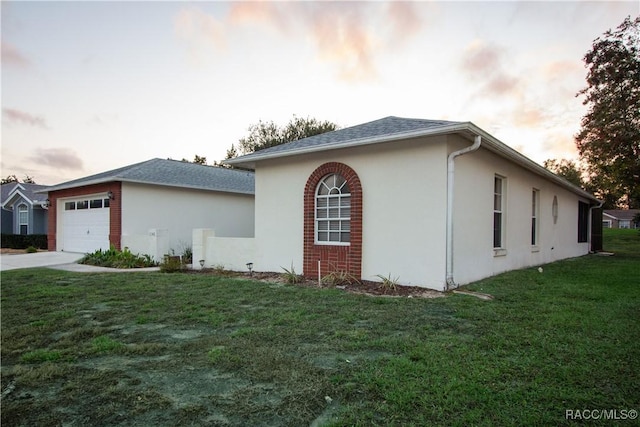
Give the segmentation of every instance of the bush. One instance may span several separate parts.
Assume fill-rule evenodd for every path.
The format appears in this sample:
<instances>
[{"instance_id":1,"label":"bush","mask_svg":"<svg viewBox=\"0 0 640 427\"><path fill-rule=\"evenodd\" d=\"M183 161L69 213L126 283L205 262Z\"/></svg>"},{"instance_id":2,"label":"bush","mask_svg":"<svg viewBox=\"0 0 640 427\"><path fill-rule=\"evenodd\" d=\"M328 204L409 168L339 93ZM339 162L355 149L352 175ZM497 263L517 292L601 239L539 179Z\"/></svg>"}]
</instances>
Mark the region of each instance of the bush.
<instances>
[{"instance_id":1,"label":"bush","mask_svg":"<svg viewBox=\"0 0 640 427\"><path fill-rule=\"evenodd\" d=\"M20 234L3 234L0 236L1 244L1 248L21 249L25 249L32 246L38 249L42 249L46 250L48 246L47 243L47 234L18 235Z\"/></svg>"},{"instance_id":2,"label":"bush","mask_svg":"<svg viewBox=\"0 0 640 427\"><path fill-rule=\"evenodd\" d=\"M182 271L185 267L184 263L181 260L181 256L172 256L166 255L162 264L160 264L160 271L166 273L170 273Z\"/></svg>"},{"instance_id":3,"label":"bush","mask_svg":"<svg viewBox=\"0 0 640 427\"><path fill-rule=\"evenodd\" d=\"M35 253L39 250L33 246L28 246L30 247L26 248L26 253Z\"/></svg>"},{"instance_id":4,"label":"bush","mask_svg":"<svg viewBox=\"0 0 640 427\"><path fill-rule=\"evenodd\" d=\"M132 254L127 247L122 251L117 250L112 244L109 250L104 251L100 249L90 254L85 255L78 263L97 266L117 268L140 268L157 266L157 263L148 255Z\"/></svg>"}]
</instances>

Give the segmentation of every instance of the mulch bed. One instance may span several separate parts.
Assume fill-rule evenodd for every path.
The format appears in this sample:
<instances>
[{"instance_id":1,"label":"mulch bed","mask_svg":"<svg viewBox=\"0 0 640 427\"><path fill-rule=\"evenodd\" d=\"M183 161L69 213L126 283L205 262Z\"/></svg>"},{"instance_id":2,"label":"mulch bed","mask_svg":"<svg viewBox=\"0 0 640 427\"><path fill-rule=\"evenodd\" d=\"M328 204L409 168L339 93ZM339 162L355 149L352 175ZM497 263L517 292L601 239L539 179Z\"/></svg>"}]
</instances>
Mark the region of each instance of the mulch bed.
<instances>
[{"instance_id":1,"label":"mulch bed","mask_svg":"<svg viewBox=\"0 0 640 427\"><path fill-rule=\"evenodd\" d=\"M421 287L398 285L393 289L385 288L378 282L363 280L355 283L333 286L323 283L319 285L317 280L311 280L305 277L303 282L296 284L299 286L318 288L337 288L351 293L375 296L418 298L435 298L447 296L445 293ZM213 269L204 269L200 270L187 270L191 274L200 274L221 275L255 280L263 282L285 284L286 280L283 274L272 272L255 272L251 275L247 273L224 271Z\"/></svg>"}]
</instances>

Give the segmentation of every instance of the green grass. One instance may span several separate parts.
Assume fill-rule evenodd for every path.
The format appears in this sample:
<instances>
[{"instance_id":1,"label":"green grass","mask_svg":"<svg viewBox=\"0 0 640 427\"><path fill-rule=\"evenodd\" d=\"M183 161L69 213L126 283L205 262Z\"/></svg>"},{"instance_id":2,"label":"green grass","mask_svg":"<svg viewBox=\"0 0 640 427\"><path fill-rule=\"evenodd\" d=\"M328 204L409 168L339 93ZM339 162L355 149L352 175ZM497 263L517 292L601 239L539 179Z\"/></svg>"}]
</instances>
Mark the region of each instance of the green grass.
<instances>
[{"instance_id":1,"label":"green grass","mask_svg":"<svg viewBox=\"0 0 640 427\"><path fill-rule=\"evenodd\" d=\"M154 425L311 425L355 426L421 425L571 425L564 411L579 409L640 409L639 359L640 355L640 233L632 230L605 230L605 249L616 253L609 257L593 255L546 265L543 274L532 268L496 276L466 287L495 296L491 302L457 294L435 299L368 297L331 289L319 289L248 281L211 275L146 273L78 274L46 269L18 270L2 273L2 423L9 425L101 424ZM611 421L589 421L590 425L611 425Z\"/></svg>"}]
</instances>

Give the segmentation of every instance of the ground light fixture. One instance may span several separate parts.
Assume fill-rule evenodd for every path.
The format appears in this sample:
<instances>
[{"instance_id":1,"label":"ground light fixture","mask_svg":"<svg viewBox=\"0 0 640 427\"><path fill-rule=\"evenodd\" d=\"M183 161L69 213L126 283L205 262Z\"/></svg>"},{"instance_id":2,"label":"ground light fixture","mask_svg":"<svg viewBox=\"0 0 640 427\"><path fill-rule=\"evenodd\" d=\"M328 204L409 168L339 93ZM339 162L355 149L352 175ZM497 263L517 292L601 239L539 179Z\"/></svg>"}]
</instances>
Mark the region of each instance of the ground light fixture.
<instances>
[{"instance_id":1,"label":"ground light fixture","mask_svg":"<svg viewBox=\"0 0 640 427\"><path fill-rule=\"evenodd\" d=\"M249 271L250 275L251 276L252 276L253 264L252 262L248 262L247 264L246 262L246 265Z\"/></svg>"},{"instance_id":2,"label":"ground light fixture","mask_svg":"<svg viewBox=\"0 0 640 427\"><path fill-rule=\"evenodd\" d=\"M205 261L206 260L203 259L199 260L199 263L202 269L204 267Z\"/></svg>"}]
</instances>

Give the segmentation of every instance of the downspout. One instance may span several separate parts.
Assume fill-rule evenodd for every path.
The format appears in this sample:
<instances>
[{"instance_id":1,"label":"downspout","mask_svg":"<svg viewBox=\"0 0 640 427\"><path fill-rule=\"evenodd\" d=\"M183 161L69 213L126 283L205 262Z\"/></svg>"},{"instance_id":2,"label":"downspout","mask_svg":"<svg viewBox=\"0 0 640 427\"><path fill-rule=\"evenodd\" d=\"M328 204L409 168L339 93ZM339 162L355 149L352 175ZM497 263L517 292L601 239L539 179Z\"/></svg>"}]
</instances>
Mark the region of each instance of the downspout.
<instances>
[{"instance_id":1,"label":"downspout","mask_svg":"<svg viewBox=\"0 0 640 427\"><path fill-rule=\"evenodd\" d=\"M447 197L446 220L446 291L457 287L453 275L453 258L454 254L453 247L454 228L453 224L454 192L455 158L462 155L478 150L481 145L481 136L476 134L474 144L463 149L453 152L448 155L447 168Z\"/></svg>"}]
</instances>

